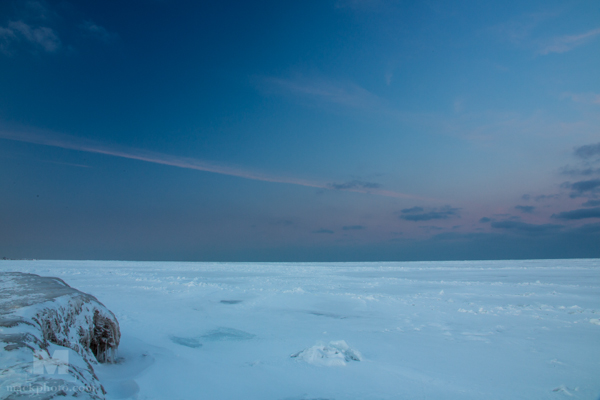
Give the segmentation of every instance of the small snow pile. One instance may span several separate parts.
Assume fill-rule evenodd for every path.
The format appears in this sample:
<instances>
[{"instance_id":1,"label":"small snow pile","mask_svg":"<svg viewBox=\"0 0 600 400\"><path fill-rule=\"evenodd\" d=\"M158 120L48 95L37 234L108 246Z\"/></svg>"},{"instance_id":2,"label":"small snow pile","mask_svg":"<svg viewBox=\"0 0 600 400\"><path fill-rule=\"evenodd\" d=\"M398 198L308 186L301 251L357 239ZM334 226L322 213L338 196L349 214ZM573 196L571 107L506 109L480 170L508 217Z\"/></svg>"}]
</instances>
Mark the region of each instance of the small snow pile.
<instances>
[{"instance_id":1,"label":"small snow pile","mask_svg":"<svg viewBox=\"0 0 600 400\"><path fill-rule=\"evenodd\" d=\"M304 361L310 364L322 366L345 366L347 362L354 361L362 361L362 355L358 351L351 348L348 345L343 339L338 341L332 341L327 345L320 343L299 352L291 355L292 358Z\"/></svg>"}]
</instances>

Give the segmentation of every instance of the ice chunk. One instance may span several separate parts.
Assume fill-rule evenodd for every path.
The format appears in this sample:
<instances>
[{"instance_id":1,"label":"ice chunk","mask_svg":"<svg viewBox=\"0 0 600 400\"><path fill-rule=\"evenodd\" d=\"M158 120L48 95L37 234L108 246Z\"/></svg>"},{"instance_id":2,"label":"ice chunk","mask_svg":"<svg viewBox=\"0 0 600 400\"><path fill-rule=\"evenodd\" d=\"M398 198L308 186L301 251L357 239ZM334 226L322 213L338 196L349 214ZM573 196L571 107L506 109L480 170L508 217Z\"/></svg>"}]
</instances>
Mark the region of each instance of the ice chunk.
<instances>
[{"instance_id":1,"label":"ice chunk","mask_svg":"<svg viewBox=\"0 0 600 400\"><path fill-rule=\"evenodd\" d=\"M80 398L103 399L105 391L95 375L93 366L100 362L113 362L120 339L119 325L114 314L92 296L72 288L60 279L15 272L2 272L0 276L0 345L4 351L0 366L0 398L19 395L34 398L52 398L56 396L71 396Z\"/></svg>"},{"instance_id":2,"label":"ice chunk","mask_svg":"<svg viewBox=\"0 0 600 400\"><path fill-rule=\"evenodd\" d=\"M357 350L350 348L344 340L337 341L331 341L326 345L319 343L311 347L290 356L314 365L329 366L345 366L347 362L354 361L362 361L362 355Z\"/></svg>"}]
</instances>

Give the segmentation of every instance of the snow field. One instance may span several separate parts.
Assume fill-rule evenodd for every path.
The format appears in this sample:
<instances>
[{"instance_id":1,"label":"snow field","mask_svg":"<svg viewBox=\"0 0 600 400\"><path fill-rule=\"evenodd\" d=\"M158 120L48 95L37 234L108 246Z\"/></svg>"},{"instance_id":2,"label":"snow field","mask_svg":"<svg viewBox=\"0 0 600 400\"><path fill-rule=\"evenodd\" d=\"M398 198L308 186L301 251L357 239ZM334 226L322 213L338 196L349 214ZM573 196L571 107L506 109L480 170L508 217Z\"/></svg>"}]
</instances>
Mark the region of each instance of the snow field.
<instances>
[{"instance_id":1,"label":"snow field","mask_svg":"<svg viewBox=\"0 0 600 400\"><path fill-rule=\"evenodd\" d=\"M543 260L533 261L428 262L416 263L177 263L73 261L2 261L0 268L5 271L19 271L59 277L73 287L93 295L115 313L121 326L120 364L99 366L97 373L108 392L107 398L164 399L472 399L599 399L600 390L600 260ZM357 360L347 356L349 351L359 355Z\"/></svg>"}]
</instances>

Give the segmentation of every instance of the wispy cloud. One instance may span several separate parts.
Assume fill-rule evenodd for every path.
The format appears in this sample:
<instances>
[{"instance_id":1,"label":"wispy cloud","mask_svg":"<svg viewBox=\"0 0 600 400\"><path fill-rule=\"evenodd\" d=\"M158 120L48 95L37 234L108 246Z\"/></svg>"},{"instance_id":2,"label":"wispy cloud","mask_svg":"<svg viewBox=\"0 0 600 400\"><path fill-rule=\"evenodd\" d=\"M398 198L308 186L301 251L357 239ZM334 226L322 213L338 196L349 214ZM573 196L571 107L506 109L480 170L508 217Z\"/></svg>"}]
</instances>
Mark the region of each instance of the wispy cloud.
<instances>
[{"instance_id":1,"label":"wispy cloud","mask_svg":"<svg viewBox=\"0 0 600 400\"><path fill-rule=\"evenodd\" d=\"M579 209L575 210L567 211L552 215L552 218L561 219L571 220L575 220L591 218L600 218L600 206L595 208Z\"/></svg>"},{"instance_id":2,"label":"wispy cloud","mask_svg":"<svg viewBox=\"0 0 600 400\"><path fill-rule=\"evenodd\" d=\"M79 27L88 35L94 38L103 42L107 43L115 39L117 35L108 31L107 29L91 21L84 21Z\"/></svg>"},{"instance_id":3,"label":"wispy cloud","mask_svg":"<svg viewBox=\"0 0 600 400\"><path fill-rule=\"evenodd\" d=\"M353 185L343 188L332 188L330 184L290 177L284 177L258 172L243 168L214 163L194 158L177 156L135 148L112 147L89 140L85 140L65 135L46 135L35 133L14 132L0 129L0 139L4 139L79 151L136 160L182 168L208 172L260 181L290 184L321 189L338 190L361 193L366 193L388 197L418 199L424 200L417 196L392 191L373 188L368 186Z\"/></svg>"},{"instance_id":4,"label":"wispy cloud","mask_svg":"<svg viewBox=\"0 0 600 400\"><path fill-rule=\"evenodd\" d=\"M507 41L520 48L532 50L538 55L547 55L553 53L564 53L572 50L589 42L600 35L600 26L581 33L560 35L552 37L544 36L539 28L543 25L548 25L551 20L563 15L565 10L561 8L557 9L519 15L501 24L491 27L490 31L495 34L502 40Z\"/></svg>"},{"instance_id":5,"label":"wispy cloud","mask_svg":"<svg viewBox=\"0 0 600 400\"><path fill-rule=\"evenodd\" d=\"M567 52L592 40L600 34L600 28L596 28L580 34L559 36L554 38L539 49L538 54L543 55L554 53L562 53Z\"/></svg>"},{"instance_id":6,"label":"wispy cloud","mask_svg":"<svg viewBox=\"0 0 600 400\"><path fill-rule=\"evenodd\" d=\"M524 213L533 213L535 206L528 206L518 205L514 208Z\"/></svg>"},{"instance_id":7,"label":"wispy cloud","mask_svg":"<svg viewBox=\"0 0 600 400\"><path fill-rule=\"evenodd\" d=\"M262 86L267 92L271 92L283 94L290 94L296 96L305 97L311 100L334 104L357 109L372 109L381 105L381 99L377 96L365 89L355 84L338 82L322 79L297 78L293 79L270 77L262 78Z\"/></svg>"},{"instance_id":8,"label":"wispy cloud","mask_svg":"<svg viewBox=\"0 0 600 400\"><path fill-rule=\"evenodd\" d=\"M363 189L377 189L381 187L381 185L377 183L373 182L367 182L356 180L340 183L328 183L329 188L337 190L343 190L360 188Z\"/></svg>"},{"instance_id":9,"label":"wispy cloud","mask_svg":"<svg viewBox=\"0 0 600 400\"><path fill-rule=\"evenodd\" d=\"M575 198L583 195L587 193L591 194L597 192L600 188L600 179L593 179L589 180L586 180L574 182L575 183L566 182L561 185L565 188L568 188L572 190L570 197Z\"/></svg>"},{"instance_id":10,"label":"wispy cloud","mask_svg":"<svg viewBox=\"0 0 600 400\"><path fill-rule=\"evenodd\" d=\"M431 210L426 212L422 207L415 207L401 210L402 215L400 215L400 218L409 221L425 221L434 220L447 219L451 217L460 217L459 212L460 208L455 208L448 206L443 206L445 207L431 209Z\"/></svg>"},{"instance_id":11,"label":"wispy cloud","mask_svg":"<svg viewBox=\"0 0 600 400\"><path fill-rule=\"evenodd\" d=\"M574 102L578 103L587 104L600 105L600 94L594 93L574 93L566 92L561 95L562 98L567 98Z\"/></svg>"},{"instance_id":12,"label":"wispy cloud","mask_svg":"<svg viewBox=\"0 0 600 400\"><path fill-rule=\"evenodd\" d=\"M503 40L508 41L518 46L529 46L531 39L531 35L538 26L548 20L555 17L560 14L560 12L554 11L541 11L543 12L530 13L524 14L514 17L507 21L490 28L490 31Z\"/></svg>"},{"instance_id":13,"label":"wispy cloud","mask_svg":"<svg viewBox=\"0 0 600 400\"><path fill-rule=\"evenodd\" d=\"M9 21L6 27L0 27L0 48L3 52L8 53L10 48L14 43L21 42L28 43L36 48L44 51L50 53L56 52L61 46L61 42L56 32L51 28L42 26L38 27L33 26L21 21Z\"/></svg>"},{"instance_id":14,"label":"wispy cloud","mask_svg":"<svg viewBox=\"0 0 600 400\"><path fill-rule=\"evenodd\" d=\"M509 231L516 233L527 234L545 234L558 231L564 227L562 225L550 224L531 224L518 221L505 220L503 221L491 222L491 227L497 229L501 229Z\"/></svg>"},{"instance_id":15,"label":"wispy cloud","mask_svg":"<svg viewBox=\"0 0 600 400\"><path fill-rule=\"evenodd\" d=\"M312 233L323 234L334 234L334 231L327 229L317 229L319 230L312 231Z\"/></svg>"},{"instance_id":16,"label":"wispy cloud","mask_svg":"<svg viewBox=\"0 0 600 400\"><path fill-rule=\"evenodd\" d=\"M351 230L364 230L365 228L364 226L360 225L352 225L350 226L343 226L342 229L346 231Z\"/></svg>"},{"instance_id":17,"label":"wispy cloud","mask_svg":"<svg viewBox=\"0 0 600 400\"><path fill-rule=\"evenodd\" d=\"M57 53L64 47L69 48L73 47L68 42L69 34L78 31L79 36L94 39L107 43L118 37L116 34L111 32L104 27L89 20L79 23L66 15L62 16L47 6L45 2L33 1L22 1L15 4L13 15L8 17L4 26L0 26L0 51L6 55L12 55L19 49L23 49L36 52ZM63 45L63 40L68 43Z\"/></svg>"},{"instance_id":18,"label":"wispy cloud","mask_svg":"<svg viewBox=\"0 0 600 400\"><path fill-rule=\"evenodd\" d=\"M588 159L596 156L600 156L600 143L595 143L597 144L593 144L581 146L574 149L574 151L575 155L579 157L584 159Z\"/></svg>"},{"instance_id":19,"label":"wispy cloud","mask_svg":"<svg viewBox=\"0 0 600 400\"><path fill-rule=\"evenodd\" d=\"M600 168L593 168L589 167L585 168L573 168L567 165L567 166L561 168L560 172L563 174L567 175L576 176L588 176L596 174L600 174Z\"/></svg>"}]
</instances>

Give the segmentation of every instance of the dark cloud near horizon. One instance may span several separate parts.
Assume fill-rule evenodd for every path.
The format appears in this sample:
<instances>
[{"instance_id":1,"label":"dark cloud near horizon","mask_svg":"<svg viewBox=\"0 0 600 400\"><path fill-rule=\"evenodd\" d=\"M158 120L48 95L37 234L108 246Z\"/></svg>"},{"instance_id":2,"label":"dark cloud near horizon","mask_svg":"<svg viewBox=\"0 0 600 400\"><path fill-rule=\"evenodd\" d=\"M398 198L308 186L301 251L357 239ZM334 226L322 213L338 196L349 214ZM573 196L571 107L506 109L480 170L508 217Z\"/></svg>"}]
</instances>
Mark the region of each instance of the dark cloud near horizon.
<instances>
[{"instance_id":1,"label":"dark cloud near horizon","mask_svg":"<svg viewBox=\"0 0 600 400\"><path fill-rule=\"evenodd\" d=\"M364 230L365 228L364 226L360 225L353 225L349 226L343 226L342 229L345 230Z\"/></svg>"},{"instance_id":2,"label":"dark cloud near horizon","mask_svg":"<svg viewBox=\"0 0 600 400\"><path fill-rule=\"evenodd\" d=\"M579 157L584 159L588 159L593 157L596 156L600 156L600 142L595 144L586 145L574 148L575 155Z\"/></svg>"},{"instance_id":3,"label":"dark cloud near horizon","mask_svg":"<svg viewBox=\"0 0 600 400\"><path fill-rule=\"evenodd\" d=\"M270 223L271 225L286 226L290 226L294 224L294 222L290 220L286 220L282 219L283 220L277 220L273 221Z\"/></svg>"},{"instance_id":4,"label":"dark cloud near horizon","mask_svg":"<svg viewBox=\"0 0 600 400\"><path fill-rule=\"evenodd\" d=\"M591 207L600 206L600 199L591 199L582 204L582 206L587 207Z\"/></svg>"},{"instance_id":5,"label":"dark cloud near horizon","mask_svg":"<svg viewBox=\"0 0 600 400\"><path fill-rule=\"evenodd\" d=\"M449 206L445 206L440 208L435 208L427 212L426 213L422 207L416 207L405 209L400 211L405 215L401 215L399 218L409 221L427 221L432 220L447 219L451 217L460 217L459 212L460 208L454 208Z\"/></svg>"},{"instance_id":6,"label":"dark cloud near horizon","mask_svg":"<svg viewBox=\"0 0 600 400\"><path fill-rule=\"evenodd\" d=\"M493 220L487 217L483 217L478 221L481 223L487 223L492 221Z\"/></svg>"},{"instance_id":7,"label":"dark cloud near horizon","mask_svg":"<svg viewBox=\"0 0 600 400\"><path fill-rule=\"evenodd\" d=\"M404 209L401 210L402 213L407 213L411 214L416 213L420 213L424 211L425 210L421 207L415 206L417 207L415 207Z\"/></svg>"},{"instance_id":8,"label":"dark cloud near horizon","mask_svg":"<svg viewBox=\"0 0 600 400\"><path fill-rule=\"evenodd\" d=\"M592 208L580 209L563 212L556 214L554 214L550 217L558 219L575 220L591 218L600 218L600 207L595 207L597 208Z\"/></svg>"},{"instance_id":9,"label":"dark cloud near horizon","mask_svg":"<svg viewBox=\"0 0 600 400\"><path fill-rule=\"evenodd\" d=\"M528 194L524 194L521 198L526 201L527 201L533 198L533 200L535 200L537 202L544 200L554 199L559 197L560 195L561 194L543 195L539 195L532 197L532 196Z\"/></svg>"},{"instance_id":10,"label":"dark cloud near horizon","mask_svg":"<svg viewBox=\"0 0 600 400\"><path fill-rule=\"evenodd\" d=\"M600 168L598 168L594 169L589 167L584 169L578 168L572 168L568 166L566 166L561 169L561 174L573 176L588 176L596 174L600 174Z\"/></svg>"},{"instance_id":11,"label":"dark cloud near horizon","mask_svg":"<svg viewBox=\"0 0 600 400\"><path fill-rule=\"evenodd\" d=\"M592 193L597 191L600 187L600 179L592 179L590 180L586 180L574 182L575 183L566 182L561 186L573 190L569 197L573 198L581 196L585 193L588 192Z\"/></svg>"},{"instance_id":12,"label":"dark cloud near horizon","mask_svg":"<svg viewBox=\"0 0 600 400\"><path fill-rule=\"evenodd\" d=\"M425 242L417 243L410 243L411 248L419 249L429 244L432 257L443 259L454 259L458 260L467 256L473 259L530 259L543 258L547 259L570 258L596 258L600 256L600 249L598 245L600 238L600 223L593 223L574 228L566 228L554 231L550 230L544 234L516 234L510 231L497 230L492 232L446 232L437 234Z\"/></svg>"},{"instance_id":13,"label":"dark cloud near horizon","mask_svg":"<svg viewBox=\"0 0 600 400\"><path fill-rule=\"evenodd\" d=\"M528 213L531 214L535 210L535 206L526 206L518 205L514 208L524 213Z\"/></svg>"},{"instance_id":14,"label":"dark cloud near horizon","mask_svg":"<svg viewBox=\"0 0 600 400\"><path fill-rule=\"evenodd\" d=\"M323 229L324 228L320 229L317 230L311 232L313 233L320 234L334 234L334 231L327 229Z\"/></svg>"},{"instance_id":15,"label":"dark cloud near horizon","mask_svg":"<svg viewBox=\"0 0 600 400\"><path fill-rule=\"evenodd\" d=\"M582 226L576 228L572 231L582 234L591 234L589 235L600 233L600 223L594 223L590 224L586 224Z\"/></svg>"},{"instance_id":16,"label":"dark cloud near horizon","mask_svg":"<svg viewBox=\"0 0 600 400\"><path fill-rule=\"evenodd\" d=\"M372 182L368 182L357 180L347 181L349 182L339 183L330 183L326 185L330 188L336 190L359 189L377 189L382 187L382 185L378 183Z\"/></svg>"},{"instance_id":17,"label":"dark cloud near horizon","mask_svg":"<svg viewBox=\"0 0 600 400\"><path fill-rule=\"evenodd\" d=\"M539 195L534 197L534 200L538 202L543 200L554 199L558 198L561 195L559 194L554 194L550 195Z\"/></svg>"},{"instance_id":18,"label":"dark cloud near horizon","mask_svg":"<svg viewBox=\"0 0 600 400\"><path fill-rule=\"evenodd\" d=\"M549 224L540 224L540 225L525 223L520 221L506 220L504 221L495 221L491 223L491 227L497 229L501 229L512 232L516 233L529 234L544 234L549 233L556 232L563 228L563 225Z\"/></svg>"},{"instance_id":19,"label":"dark cloud near horizon","mask_svg":"<svg viewBox=\"0 0 600 400\"><path fill-rule=\"evenodd\" d=\"M436 226L419 226L419 228L423 229L428 233L432 231L437 231L444 230L444 228Z\"/></svg>"}]
</instances>

